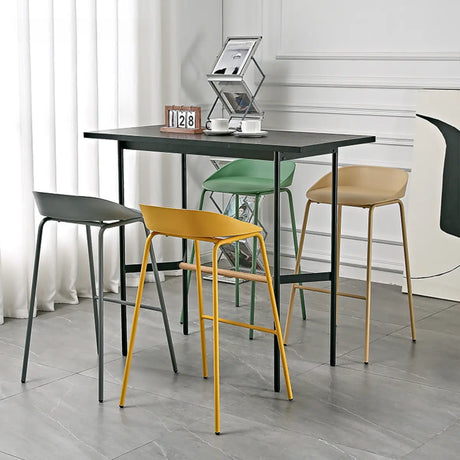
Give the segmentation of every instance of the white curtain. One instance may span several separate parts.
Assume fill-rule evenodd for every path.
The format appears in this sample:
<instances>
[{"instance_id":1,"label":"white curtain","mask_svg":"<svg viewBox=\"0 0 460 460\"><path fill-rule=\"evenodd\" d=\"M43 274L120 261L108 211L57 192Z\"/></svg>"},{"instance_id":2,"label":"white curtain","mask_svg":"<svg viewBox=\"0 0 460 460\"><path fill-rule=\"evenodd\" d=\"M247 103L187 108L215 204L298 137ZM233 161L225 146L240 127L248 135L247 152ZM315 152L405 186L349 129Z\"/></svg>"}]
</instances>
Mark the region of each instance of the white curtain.
<instances>
[{"instance_id":1,"label":"white curtain","mask_svg":"<svg viewBox=\"0 0 460 460\"><path fill-rule=\"evenodd\" d=\"M37 225L40 220L33 201L32 190L96 196L117 200L117 173L116 144L112 142L99 142L82 138L84 131L142 124L158 124L162 123L164 102L162 96L164 68L171 60L171 51L164 56L162 21L167 2L148 0L17 0L0 2L0 40L2 67L0 79L0 122L2 148L0 158L0 206L2 217L0 228L0 325L5 317L25 318L27 314ZM55 302L78 303L78 296L89 295L89 274L84 233L75 226L64 224L46 224L43 244L37 298L37 308L52 311ZM141 201L153 203L162 202L169 183L162 181L161 169L172 170L176 161L156 155L130 152L126 157L126 205L135 206ZM118 290L117 233L107 237L105 278L106 289ZM129 258L137 258L142 246L142 230L128 231L127 238L138 235L137 242L128 248ZM174 184L170 190L169 204L177 204ZM150 171L147 180L139 180L139 171Z\"/></svg>"}]
</instances>

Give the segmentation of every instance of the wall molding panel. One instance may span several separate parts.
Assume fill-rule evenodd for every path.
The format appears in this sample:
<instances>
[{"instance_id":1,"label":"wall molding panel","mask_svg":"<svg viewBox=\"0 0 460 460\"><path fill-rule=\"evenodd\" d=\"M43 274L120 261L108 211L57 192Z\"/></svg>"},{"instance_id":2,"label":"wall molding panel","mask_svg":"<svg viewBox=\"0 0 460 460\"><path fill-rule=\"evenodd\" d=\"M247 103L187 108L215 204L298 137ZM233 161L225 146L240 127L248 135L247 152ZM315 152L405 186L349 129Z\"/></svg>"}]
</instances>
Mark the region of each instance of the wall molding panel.
<instances>
[{"instance_id":1,"label":"wall molding panel","mask_svg":"<svg viewBox=\"0 0 460 460\"><path fill-rule=\"evenodd\" d=\"M341 88L359 88L382 89L408 89L412 90L427 89L460 89L460 78L447 78L439 77L435 78L421 77L411 77L401 76L388 78L384 78L372 76L361 76L353 77L332 75L314 76L297 75L288 77L281 79L278 77L267 77L264 83L265 86L280 87L318 87Z\"/></svg>"},{"instance_id":2,"label":"wall molding panel","mask_svg":"<svg viewBox=\"0 0 460 460\"><path fill-rule=\"evenodd\" d=\"M367 162L367 164L375 166L384 166L388 167L388 166L402 169L410 173L412 170L412 168L403 166L399 163L386 161L375 161L375 160L371 162ZM329 161L317 160L316 162L313 158L296 160L296 163L317 166L326 166L331 167L331 162ZM363 164L361 161L349 162L343 162L339 161L339 167L348 166L359 164Z\"/></svg>"},{"instance_id":3,"label":"wall molding panel","mask_svg":"<svg viewBox=\"0 0 460 460\"><path fill-rule=\"evenodd\" d=\"M380 52L376 51L366 52L343 52L339 51L327 52L311 52L301 53L281 50L276 54L275 59L280 60L297 61L321 60L372 61L407 61L450 62L460 61L460 53L443 51L435 52L418 52L414 51L392 52Z\"/></svg>"},{"instance_id":4,"label":"wall molding panel","mask_svg":"<svg viewBox=\"0 0 460 460\"><path fill-rule=\"evenodd\" d=\"M287 112L302 113L325 114L344 115L363 116L392 117L401 118L408 118L413 119L415 116L415 106L406 108L402 107L395 107L383 105L371 105L335 104L330 104L320 103L299 105L289 104L285 104L270 102L265 102L261 101L261 105L268 111L277 112Z\"/></svg>"},{"instance_id":5,"label":"wall molding panel","mask_svg":"<svg viewBox=\"0 0 460 460\"><path fill-rule=\"evenodd\" d=\"M394 239L381 239L373 237L372 240L374 244L379 244L402 247L402 241ZM352 240L367 243L367 236L346 233L342 232L341 239L346 240ZM305 234L312 236L326 237L327 239L331 239L330 232L325 231L313 230L307 230ZM289 236L293 230L289 227L282 226L280 231L286 232ZM298 236L301 232L301 229L297 229Z\"/></svg>"},{"instance_id":6,"label":"wall molding panel","mask_svg":"<svg viewBox=\"0 0 460 460\"><path fill-rule=\"evenodd\" d=\"M372 263L372 270L384 272L399 275L398 278L403 274L403 263L379 259L373 256ZM310 251L304 253L301 258L302 262L302 269L307 271L308 270L306 266L304 268L303 263L316 262L330 264L330 254L326 251ZM345 255L341 255L340 265L342 274L342 268L351 267L365 270L366 268L367 261L365 257L352 257ZM296 256L289 247L286 246L281 248L281 257L286 261L281 265L285 268L294 268ZM267 247L269 254L272 254L273 252L271 247Z\"/></svg>"}]
</instances>

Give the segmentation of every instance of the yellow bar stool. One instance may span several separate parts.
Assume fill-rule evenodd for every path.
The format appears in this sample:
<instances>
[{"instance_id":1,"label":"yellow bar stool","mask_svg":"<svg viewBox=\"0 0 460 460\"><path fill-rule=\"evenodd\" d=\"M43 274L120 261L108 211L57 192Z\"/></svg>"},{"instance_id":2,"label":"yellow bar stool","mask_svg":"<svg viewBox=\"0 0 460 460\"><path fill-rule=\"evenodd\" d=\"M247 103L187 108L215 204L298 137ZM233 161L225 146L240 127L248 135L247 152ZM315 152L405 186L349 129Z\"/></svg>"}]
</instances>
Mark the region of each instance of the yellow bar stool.
<instances>
[{"instance_id":1,"label":"yellow bar stool","mask_svg":"<svg viewBox=\"0 0 460 460\"><path fill-rule=\"evenodd\" d=\"M196 271L197 277L199 319L201 343L203 376L206 379L208 375L206 351L204 320L213 320L214 395L215 413L215 433L220 435L220 396L219 373L219 322L273 334L277 337L287 392L288 400L293 399L282 335L269 267L268 259L262 233L262 228L247 222L243 222L228 216L206 211L189 210L140 205L146 226L151 232L146 241L138 291L136 301L120 399L120 407L124 407L127 387L134 345L150 245L153 237L157 235L162 235L194 240L196 264L181 263L180 268ZM274 323L274 329L234 321L219 317L218 304L218 275L266 283L269 293ZM229 270L219 269L218 264L219 249L222 245L231 244L237 241L253 237L258 238L264 265L265 275L260 275ZM213 293L213 315L205 315L203 309L202 272L212 273L213 281L212 289ZM202 267L200 257L200 241L209 242L214 244L212 255L212 267Z\"/></svg>"},{"instance_id":2,"label":"yellow bar stool","mask_svg":"<svg viewBox=\"0 0 460 460\"><path fill-rule=\"evenodd\" d=\"M405 194L408 178L407 172L396 168L369 166L347 166L339 169L338 174L338 191L337 272L339 272L341 223L342 207L347 206L365 208L369 210L366 282L366 295L362 296L349 293L337 292L338 296L352 297L366 301L365 332L364 363L368 365L369 359L370 314L371 298L371 273L373 212L374 208L394 204L399 204L404 252L412 340L416 342L416 337L408 249L406 231L404 207L401 199ZM299 273L301 256L304 243L309 210L312 203L323 204L331 204L332 174L330 173L324 176L306 192L307 199L295 270L295 274ZM293 306L296 288L320 292L330 293L329 290L294 284L292 288L284 335L284 344L288 341Z\"/></svg>"}]
</instances>

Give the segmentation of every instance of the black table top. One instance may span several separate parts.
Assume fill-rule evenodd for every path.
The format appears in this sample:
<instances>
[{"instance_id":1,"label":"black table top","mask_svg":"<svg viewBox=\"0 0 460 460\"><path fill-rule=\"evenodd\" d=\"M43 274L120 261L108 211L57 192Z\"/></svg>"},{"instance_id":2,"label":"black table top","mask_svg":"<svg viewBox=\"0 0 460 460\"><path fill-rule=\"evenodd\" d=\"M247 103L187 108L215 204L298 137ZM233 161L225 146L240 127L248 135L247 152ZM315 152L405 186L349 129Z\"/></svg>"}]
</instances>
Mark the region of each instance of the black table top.
<instances>
[{"instance_id":1,"label":"black table top","mask_svg":"<svg viewBox=\"0 0 460 460\"><path fill-rule=\"evenodd\" d=\"M280 152L282 160L294 159L330 153L340 147L375 142L375 136L359 135L351 135L286 131L269 131L265 137L255 138L247 138L232 136L208 136L204 134L193 134L161 132L159 125L104 130L84 133L84 138L105 139L121 141L123 148L138 150L181 153L211 156L236 157L244 157L258 159L272 160L274 151Z\"/></svg>"}]
</instances>

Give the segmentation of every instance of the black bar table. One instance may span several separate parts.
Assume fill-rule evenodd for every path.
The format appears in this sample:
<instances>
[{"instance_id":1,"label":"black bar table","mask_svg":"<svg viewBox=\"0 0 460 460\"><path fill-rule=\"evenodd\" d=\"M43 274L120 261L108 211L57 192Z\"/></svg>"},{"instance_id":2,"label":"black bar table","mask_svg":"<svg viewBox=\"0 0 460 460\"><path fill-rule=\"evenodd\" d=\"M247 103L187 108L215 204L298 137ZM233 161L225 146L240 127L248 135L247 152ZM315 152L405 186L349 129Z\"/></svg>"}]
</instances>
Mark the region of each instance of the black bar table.
<instances>
[{"instance_id":1,"label":"black bar table","mask_svg":"<svg viewBox=\"0 0 460 460\"><path fill-rule=\"evenodd\" d=\"M320 281L327 280L331 281L330 308L330 366L336 366L336 310L337 272L336 264L337 252L337 188L338 148L347 146L375 142L375 136L283 131L268 131L267 136L258 138L247 138L231 136L207 136L203 134L189 134L160 132L160 126L141 126L97 131L84 133L85 138L115 140L118 144L118 166L119 202L124 205L124 150L136 150L177 154L181 154L182 192L182 207L187 208L186 155L257 159L274 161L274 207L273 212L274 220L273 283L278 312L280 312L280 285L296 282ZM326 272L285 275L280 274L280 162L325 154L332 154L332 174L331 263L330 271ZM120 231L120 251L121 295L126 296L124 279L127 271L138 270L139 266L125 266L124 234ZM280 360L277 340L274 336L274 391L280 391ZM184 311L183 332L188 335L188 302L186 276L184 271L183 278L183 307ZM159 269L170 269L179 267L178 263L159 264ZM182 261L187 261L187 246L184 240L182 248Z\"/></svg>"}]
</instances>

